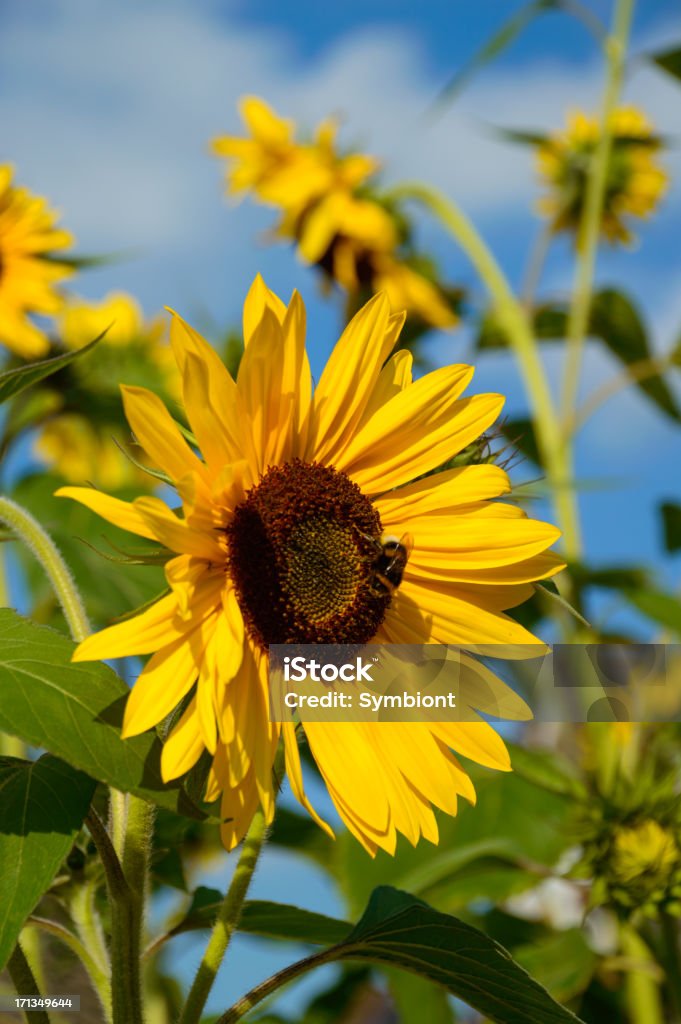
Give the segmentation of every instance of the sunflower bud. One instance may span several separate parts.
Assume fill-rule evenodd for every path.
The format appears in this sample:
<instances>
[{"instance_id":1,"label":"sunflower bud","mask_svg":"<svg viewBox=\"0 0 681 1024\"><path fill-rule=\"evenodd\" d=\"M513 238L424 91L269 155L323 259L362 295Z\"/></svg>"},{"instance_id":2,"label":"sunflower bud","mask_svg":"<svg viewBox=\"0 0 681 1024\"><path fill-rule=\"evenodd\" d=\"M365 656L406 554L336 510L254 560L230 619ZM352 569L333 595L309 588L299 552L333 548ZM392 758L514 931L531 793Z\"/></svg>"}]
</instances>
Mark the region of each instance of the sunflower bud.
<instances>
[{"instance_id":1,"label":"sunflower bud","mask_svg":"<svg viewBox=\"0 0 681 1024\"><path fill-rule=\"evenodd\" d=\"M627 223L629 218L646 218L654 212L668 185L668 177L655 157L663 144L643 113L632 106L613 111L610 123L612 143L607 170L600 229L603 236L611 243L629 244L634 240ZM537 149L537 164L540 177L547 186L547 191L538 204L539 212L551 220L553 231L578 233L584 209L588 181L593 158L601 140L601 129L598 119L575 110L569 117L566 130L544 139Z\"/></svg>"}]
</instances>

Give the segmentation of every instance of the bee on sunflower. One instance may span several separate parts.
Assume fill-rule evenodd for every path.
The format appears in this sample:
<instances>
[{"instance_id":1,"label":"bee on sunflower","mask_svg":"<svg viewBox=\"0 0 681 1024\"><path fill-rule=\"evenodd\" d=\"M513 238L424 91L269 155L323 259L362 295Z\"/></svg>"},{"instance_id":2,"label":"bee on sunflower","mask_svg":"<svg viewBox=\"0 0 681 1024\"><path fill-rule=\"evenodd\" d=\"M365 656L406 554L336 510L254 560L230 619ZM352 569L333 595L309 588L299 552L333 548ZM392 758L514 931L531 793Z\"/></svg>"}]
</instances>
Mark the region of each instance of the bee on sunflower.
<instances>
[{"instance_id":1,"label":"bee on sunflower","mask_svg":"<svg viewBox=\"0 0 681 1024\"><path fill-rule=\"evenodd\" d=\"M73 239L70 233L56 226L58 216L48 205L45 199L34 195L27 189L12 184L13 168L8 164L0 165L0 343L21 358L32 359L44 356L50 347L47 335L31 318L32 314L53 315L61 309L64 300L55 286L72 274L72 268L53 254L72 246Z\"/></svg>"},{"instance_id":2,"label":"bee on sunflower","mask_svg":"<svg viewBox=\"0 0 681 1024\"><path fill-rule=\"evenodd\" d=\"M612 146L607 172L600 232L611 244L630 244L634 239L627 222L632 218L647 218L655 211L668 186L668 177L656 158L662 145L645 114L633 107L623 107L613 112L611 120ZM589 169L601 135L599 120L580 111L573 111L568 117L566 130L545 139L538 145L536 152L538 172L548 191L539 201L539 212L551 220L553 231L577 233L583 213Z\"/></svg>"},{"instance_id":3,"label":"bee on sunflower","mask_svg":"<svg viewBox=\"0 0 681 1024\"><path fill-rule=\"evenodd\" d=\"M244 304L245 353L234 380L212 347L177 315L172 315L171 342L182 379L183 400L195 449L157 396L142 387L123 387L124 410L137 441L174 486L183 508L174 512L160 498L147 496L128 503L91 488L63 487L57 494L75 499L117 525L166 547L168 593L146 610L83 641L74 655L77 661L151 654L127 701L123 731L129 737L156 726L185 699L189 702L164 743L161 769L166 780L182 776L207 749L213 757L205 798L222 797L222 840L229 850L240 841L260 804L268 821L274 813L273 760L282 740L287 774L296 798L326 830L305 792L295 723L269 720L269 649L271 644L535 644L536 638L504 612L531 596L534 581L553 576L563 564L549 549L560 531L497 499L511 490L506 472L490 463L432 472L486 431L498 416L504 400L494 393L461 398L474 373L468 365L445 366L413 382L409 351L392 352L405 319L379 293L347 325L314 389L305 344L305 309L297 292L287 306L257 277ZM307 742L341 819L369 852L394 851L398 831L415 844L421 835L437 843L438 831L433 806L455 815L459 796L474 801L474 787L456 755L502 771L511 768L507 749L493 727L482 719L463 723L404 722L305 722ZM377 538L413 538L391 586L376 586L385 553ZM513 695L521 718L528 709Z\"/></svg>"}]
</instances>

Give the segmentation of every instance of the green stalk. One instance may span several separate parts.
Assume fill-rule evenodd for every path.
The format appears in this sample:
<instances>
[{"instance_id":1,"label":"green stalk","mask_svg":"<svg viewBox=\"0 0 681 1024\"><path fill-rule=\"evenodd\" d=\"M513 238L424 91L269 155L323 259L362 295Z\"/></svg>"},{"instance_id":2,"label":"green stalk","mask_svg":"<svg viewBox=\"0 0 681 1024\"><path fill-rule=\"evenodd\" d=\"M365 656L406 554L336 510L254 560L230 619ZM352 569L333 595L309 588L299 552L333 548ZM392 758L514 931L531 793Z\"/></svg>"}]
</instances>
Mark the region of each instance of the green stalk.
<instances>
[{"instance_id":1,"label":"green stalk","mask_svg":"<svg viewBox=\"0 0 681 1024\"><path fill-rule=\"evenodd\" d=\"M629 925L622 925L620 939L622 954L633 962L633 967L627 972L625 980L626 1001L631 1024L666 1024L658 984L650 970L655 966L648 947L635 929Z\"/></svg>"},{"instance_id":2,"label":"green stalk","mask_svg":"<svg viewBox=\"0 0 681 1024\"><path fill-rule=\"evenodd\" d=\"M140 896L130 885L107 830L92 807L86 819L86 823L96 847L104 868L111 907L112 1008L114 1024L143 1024L140 976ZM139 869L138 856L133 855L133 876ZM139 829L135 828L136 837L132 842L133 847L142 839L137 834Z\"/></svg>"},{"instance_id":3,"label":"green stalk","mask_svg":"<svg viewBox=\"0 0 681 1024\"><path fill-rule=\"evenodd\" d=\"M8 498L0 496L0 522L4 522L31 550L42 566L52 585L62 609L73 639L79 642L85 639L90 633L90 626L80 596L69 571L59 551L49 535L30 513Z\"/></svg>"},{"instance_id":4,"label":"green stalk","mask_svg":"<svg viewBox=\"0 0 681 1024\"><path fill-rule=\"evenodd\" d=\"M668 913L662 911L661 922L662 939L664 944L663 948L662 965L665 970L667 986L671 996L675 1012L673 1024L681 1020L681 950L679 944L679 920Z\"/></svg>"},{"instance_id":5,"label":"green stalk","mask_svg":"<svg viewBox=\"0 0 681 1024\"><path fill-rule=\"evenodd\" d=\"M469 258L487 289L499 322L508 338L510 346L518 362L536 426L538 444L553 496L557 517L562 530L566 550L573 550L579 546L579 529L575 497L570 488L570 474L559 421L555 411L547 379L527 314L513 292L498 263L470 220L456 204L437 191L418 184L407 183L391 190L390 196L396 199L414 199L426 206L448 230Z\"/></svg>"},{"instance_id":6,"label":"green stalk","mask_svg":"<svg viewBox=\"0 0 681 1024\"><path fill-rule=\"evenodd\" d=\"M634 4L634 0L617 0L612 31L605 44L607 64L606 79L601 111L601 131L588 175L583 213L578 232L577 245L578 257L576 265L572 300L567 327L567 347L561 406L564 431L567 435L577 401L584 344L588 329L595 268L608 170L612 149L612 116L619 99ZM569 538L570 544L566 543L569 556L579 557L579 548L571 549L574 538ZM571 468L572 458L569 450L566 456L567 467ZM565 446L569 449L567 436Z\"/></svg>"},{"instance_id":7,"label":"green stalk","mask_svg":"<svg viewBox=\"0 0 681 1024\"><path fill-rule=\"evenodd\" d=\"M100 999L108 1021L112 1020L111 989L110 979L111 969L109 954L101 922L96 910L95 902L98 885L96 880L89 878L76 888L69 909L80 940L77 951L91 979L93 985ZM75 951L75 946L71 942L71 948ZM61 939L66 940L60 933Z\"/></svg>"},{"instance_id":8,"label":"green stalk","mask_svg":"<svg viewBox=\"0 0 681 1024\"><path fill-rule=\"evenodd\" d=\"M111 1004L111 987L109 977L109 970L104 970L88 949L84 942L68 928L57 922L41 917L32 916L28 919L27 924L58 939L77 956L82 963L100 1000L104 1011L107 1024L111 1024L112 1019Z\"/></svg>"},{"instance_id":9,"label":"green stalk","mask_svg":"<svg viewBox=\"0 0 681 1024\"><path fill-rule=\"evenodd\" d=\"M205 1004L232 937L237 928L246 895L265 841L267 829L264 814L258 809L246 834L235 872L221 907L202 960L182 1011L179 1024L199 1024Z\"/></svg>"},{"instance_id":10,"label":"green stalk","mask_svg":"<svg viewBox=\"0 0 681 1024\"><path fill-rule=\"evenodd\" d=\"M156 810L153 805L131 794L127 794L127 814L124 844L123 869L131 894L131 918L128 935L123 937L131 946L132 990L136 995L140 1021L143 1017L143 1011L141 966L146 902L148 892L149 870L153 829ZM136 1024L136 1018L121 1018L121 1024Z\"/></svg>"},{"instance_id":11,"label":"green stalk","mask_svg":"<svg viewBox=\"0 0 681 1024\"><path fill-rule=\"evenodd\" d=\"M18 942L7 964L8 971L19 996L40 996L40 991L33 972L20 944ZM50 1017L45 1010L27 1010L22 1010L29 1024L50 1024Z\"/></svg>"},{"instance_id":12,"label":"green stalk","mask_svg":"<svg viewBox=\"0 0 681 1024\"><path fill-rule=\"evenodd\" d=\"M335 948L330 948L288 966L257 985L242 997L217 1020L214 1024L236 1024L257 1005L278 989L311 970L331 962L335 962L339 959Z\"/></svg>"},{"instance_id":13,"label":"green stalk","mask_svg":"<svg viewBox=\"0 0 681 1024\"><path fill-rule=\"evenodd\" d=\"M7 578L5 552L3 547L4 541L0 541L0 607L10 607L10 601L9 588Z\"/></svg>"}]
</instances>

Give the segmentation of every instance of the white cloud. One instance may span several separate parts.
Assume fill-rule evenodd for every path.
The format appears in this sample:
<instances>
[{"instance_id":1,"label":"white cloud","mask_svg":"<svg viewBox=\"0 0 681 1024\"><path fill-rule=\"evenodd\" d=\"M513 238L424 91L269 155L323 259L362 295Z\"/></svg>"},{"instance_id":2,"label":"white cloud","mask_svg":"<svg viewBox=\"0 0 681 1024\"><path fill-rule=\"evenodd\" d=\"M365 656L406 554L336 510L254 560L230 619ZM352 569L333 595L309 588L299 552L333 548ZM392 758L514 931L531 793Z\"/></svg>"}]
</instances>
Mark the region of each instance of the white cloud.
<instances>
[{"instance_id":1,"label":"white cloud","mask_svg":"<svg viewBox=\"0 0 681 1024\"><path fill-rule=\"evenodd\" d=\"M221 199L220 165L207 155L207 141L216 133L238 129L237 98L247 91L268 97L278 110L310 126L333 111L344 118L343 136L383 158L388 179L420 178L444 189L486 225L500 219L514 224L521 261L527 248L534 186L528 151L498 142L489 125L548 128L562 122L566 106L597 107L603 70L595 61L581 69L546 60L525 67L522 74L492 66L442 117L424 116L439 86L429 71L426 56L405 32L364 29L342 39L320 57L301 66L290 39L271 28L249 29L212 4L120 0L115 5L99 0L9 0L0 45L5 88L0 99L3 154L18 163L20 179L53 198L78 237L81 251L139 250L138 259L81 279L90 294L116 283L136 291L147 305L184 304L215 318L236 317L245 288L257 269L264 267L284 289L300 279L313 289L285 249L258 245L258 238L272 220L270 212L248 204L231 208ZM643 67L628 82L628 96L643 104L663 132L674 133L678 108L678 85ZM650 423L637 398L614 404L625 425ZM613 368L608 359L587 364L594 383ZM669 207L678 204L678 190Z\"/></svg>"},{"instance_id":2,"label":"white cloud","mask_svg":"<svg viewBox=\"0 0 681 1024\"><path fill-rule=\"evenodd\" d=\"M345 38L316 61L301 67L287 37L271 29L250 30L207 4L121 0L115 4L85 0L9 0L0 48L5 88L0 102L4 155L16 161L22 178L57 201L84 249L101 251L138 246L145 250L138 271L143 286L167 267L173 279L203 271L215 281L214 260L225 260L239 272L262 257L242 252L269 217L250 208L229 214L219 196L219 165L206 155L207 140L216 133L237 128L236 99L251 90L270 98L279 110L310 124L334 110L345 115L347 139L357 140L385 160L388 178L419 177L447 190L474 214L508 217L530 205L533 190L528 153L498 142L483 125L549 126L561 120L566 103L593 106L598 96L601 71L594 64L576 76L573 68L548 63L527 67L521 75L491 68L454 108L435 120L423 116L436 90L424 55L405 33L365 30ZM646 71L633 82L663 129L672 130L678 94L673 85Z\"/></svg>"}]
</instances>

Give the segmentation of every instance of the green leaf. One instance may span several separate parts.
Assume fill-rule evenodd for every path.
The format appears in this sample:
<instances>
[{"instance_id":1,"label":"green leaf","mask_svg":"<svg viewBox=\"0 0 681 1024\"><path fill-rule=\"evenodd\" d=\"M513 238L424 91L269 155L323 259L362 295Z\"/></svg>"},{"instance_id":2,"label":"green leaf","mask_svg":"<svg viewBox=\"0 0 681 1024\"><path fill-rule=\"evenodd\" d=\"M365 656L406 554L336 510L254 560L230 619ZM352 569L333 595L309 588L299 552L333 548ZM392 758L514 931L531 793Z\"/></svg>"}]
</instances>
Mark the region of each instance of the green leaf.
<instances>
[{"instance_id":1,"label":"green leaf","mask_svg":"<svg viewBox=\"0 0 681 1024\"><path fill-rule=\"evenodd\" d=\"M681 549L681 505L673 502L665 502L660 505L660 510L663 526L665 548L669 553L673 553Z\"/></svg>"},{"instance_id":2,"label":"green leaf","mask_svg":"<svg viewBox=\"0 0 681 1024\"><path fill-rule=\"evenodd\" d=\"M400 838L394 857L380 851L371 860L355 840L344 834L338 838L339 879L351 910L356 913L364 905L374 887L387 883L419 895L440 910L450 912L467 905L476 898L501 899L536 884L540 876L526 868L528 863L551 867L573 840L566 820L574 804L574 797L549 791L515 773L493 773L471 766L470 772L476 787L477 805L472 807L463 802L455 819L438 814L439 844L435 847L423 842L414 847Z\"/></svg>"},{"instance_id":3,"label":"green leaf","mask_svg":"<svg viewBox=\"0 0 681 1024\"><path fill-rule=\"evenodd\" d=\"M245 902L238 928L242 931L270 938L324 945L333 944L342 941L352 928L350 923L290 905L266 901L252 900ZM207 929L212 927L225 897L220 891L200 886L193 895L192 903L186 915L169 933L169 937L193 930Z\"/></svg>"},{"instance_id":4,"label":"green leaf","mask_svg":"<svg viewBox=\"0 0 681 1024\"><path fill-rule=\"evenodd\" d=\"M495 126L492 130L494 134L506 141L516 144L534 147L540 146L548 140L549 136L545 133L529 130L521 130Z\"/></svg>"},{"instance_id":5,"label":"green leaf","mask_svg":"<svg viewBox=\"0 0 681 1024\"><path fill-rule=\"evenodd\" d=\"M590 319L590 332L602 339L618 359L626 366L653 358L643 320L631 299L615 289L603 289L593 297ZM663 411L674 420L681 421L681 412L671 391L661 375L653 375L636 382L639 389Z\"/></svg>"},{"instance_id":6,"label":"green leaf","mask_svg":"<svg viewBox=\"0 0 681 1024\"><path fill-rule=\"evenodd\" d=\"M616 590L643 588L646 584L647 576L645 569L634 566L606 566L598 568L572 563L570 567L570 572L576 585L580 588L590 586Z\"/></svg>"},{"instance_id":7,"label":"green leaf","mask_svg":"<svg viewBox=\"0 0 681 1024\"><path fill-rule=\"evenodd\" d=\"M681 46L677 46L672 48L650 56L652 62L678 80L681 80Z\"/></svg>"},{"instance_id":8,"label":"green leaf","mask_svg":"<svg viewBox=\"0 0 681 1024\"><path fill-rule=\"evenodd\" d=\"M649 344L646 327L641 315L630 297L613 288L605 288L593 295L588 328L590 336L600 339L625 367L655 359ZM541 341L558 341L566 338L568 311L564 304L554 302L540 305L534 310L533 328L536 338ZM652 373L639 380L632 380L645 396L667 415L677 421L681 421L681 412L672 392L661 374ZM493 312L488 310L479 325L476 346L480 350L506 347L509 341Z\"/></svg>"},{"instance_id":9,"label":"green leaf","mask_svg":"<svg viewBox=\"0 0 681 1024\"><path fill-rule=\"evenodd\" d=\"M547 991L527 974L506 950L483 933L454 917L439 912L413 896L387 886L381 886L373 892L362 918L343 943L336 947L336 958L368 961L411 971L445 987L451 993L497 1024L574 1024L579 1018L554 1001Z\"/></svg>"},{"instance_id":10,"label":"green leaf","mask_svg":"<svg viewBox=\"0 0 681 1024\"><path fill-rule=\"evenodd\" d=\"M664 592L647 589L625 590L624 592L626 599L643 614L665 628L670 630L677 634L681 635L681 602L675 597Z\"/></svg>"},{"instance_id":11,"label":"green leaf","mask_svg":"<svg viewBox=\"0 0 681 1024\"><path fill-rule=\"evenodd\" d=\"M110 667L98 662L72 663L71 658L75 645L64 636L49 628L31 623L10 609L0 609L0 730L19 737L31 745L44 748L96 779L124 792L130 792L165 807L196 818L202 814L190 801L178 783L163 784L160 771L161 742L154 732L123 741L120 736L120 726L129 689Z\"/></svg>"},{"instance_id":12,"label":"green leaf","mask_svg":"<svg viewBox=\"0 0 681 1024\"><path fill-rule=\"evenodd\" d=\"M94 781L54 756L47 754L32 762L9 758L0 759L0 920L0 971L4 968L27 918L51 883L74 843L92 799L96 785Z\"/></svg>"},{"instance_id":13,"label":"green leaf","mask_svg":"<svg viewBox=\"0 0 681 1024\"><path fill-rule=\"evenodd\" d=\"M583 784L570 762L552 751L527 747L505 740L506 745L511 757L511 762L514 773L527 781L549 792L567 797L582 797L586 795Z\"/></svg>"},{"instance_id":14,"label":"green leaf","mask_svg":"<svg viewBox=\"0 0 681 1024\"><path fill-rule=\"evenodd\" d=\"M452 102L455 98L468 84L475 74L501 54L536 17L559 6L557 0L532 0L511 16L462 67L450 80L440 92L433 105L436 110Z\"/></svg>"},{"instance_id":15,"label":"green leaf","mask_svg":"<svg viewBox=\"0 0 681 1024\"><path fill-rule=\"evenodd\" d=\"M50 376L81 357L93 348L106 335L108 327L91 342L79 349L51 358L23 365L0 373L0 404L17 395L29 387Z\"/></svg>"},{"instance_id":16,"label":"green leaf","mask_svg":"<svg viewBox=\"0 0 681 1024\"><path fill-rule=\"evenodd\" d=\"M554 998L563 1001L571 1000L582 993L590 983L598 963L598 958L588 945L582 931L578 929L572 929L547 936L526 946L514 950L514 956L518 962L531 976L544 985Z\"/></svg>"},{"instance_id":17,"label":"green leaf","mask_svg":"<svg viewBox=\"0 0 681 1024\"><path fill-rule=\"evenodd\" d=\"M455 1018L446 990L414 974L389 968L384 968L391 994L401 1021L427 1021L427 1024L453 1024Z\"/></svg>"}]
</instances>

